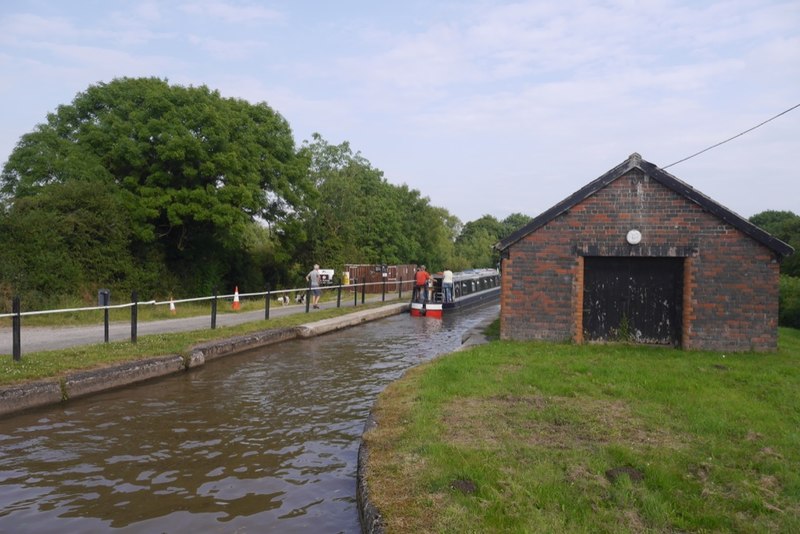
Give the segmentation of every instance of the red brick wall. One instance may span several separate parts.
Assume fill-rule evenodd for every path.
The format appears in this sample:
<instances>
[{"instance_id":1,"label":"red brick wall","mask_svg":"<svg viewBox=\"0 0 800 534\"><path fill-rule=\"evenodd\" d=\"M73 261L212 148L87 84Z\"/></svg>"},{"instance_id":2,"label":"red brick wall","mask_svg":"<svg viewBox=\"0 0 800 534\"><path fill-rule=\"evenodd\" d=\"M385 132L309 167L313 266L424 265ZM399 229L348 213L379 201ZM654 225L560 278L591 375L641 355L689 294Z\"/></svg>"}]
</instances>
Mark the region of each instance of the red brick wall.
<instances>
[{"instance_id":1,"label":"red brick wall","mask_svg":"<svg viewBox=\"0 0 800 534\"><path fill-rule=\"evenodd\" d=\"M684 268L681 342L684 348L732 351L755 350L774 350L777 346L778 290L778 262L769 249L690 201L634 169L508 248L508 258L504 259L501 304L501 337L505 339L582 340L583 256L665 256L684 257ZM632 246L625 241L629 229L638 229L642 234L641 244Z\"/></svg>"}]
</instances>

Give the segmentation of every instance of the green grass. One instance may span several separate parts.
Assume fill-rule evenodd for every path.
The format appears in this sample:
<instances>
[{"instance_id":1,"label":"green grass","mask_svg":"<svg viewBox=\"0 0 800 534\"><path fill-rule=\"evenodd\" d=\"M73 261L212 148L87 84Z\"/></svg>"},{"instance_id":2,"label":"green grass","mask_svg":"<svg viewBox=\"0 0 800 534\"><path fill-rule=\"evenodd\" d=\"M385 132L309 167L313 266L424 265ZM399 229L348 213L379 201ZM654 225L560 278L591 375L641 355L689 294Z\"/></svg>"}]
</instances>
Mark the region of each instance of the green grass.
<instances>
[{"instance_id":1,"label":"green grass","mask_svg":"<svg viewBox=\"0 0 800 534\"><path fill-rule=\"evenodd\" d=\"M315 310L313 314L297 313L268 320L255 321L235 326L159 335L139 336L136 345L129 342L119 342L89 345L54 351L34 352L23 354L20 361L15 362L10 355L0 355L0 386L45 378L60 377L72 371L89 369L129 361L172 354L186 355L192 346L208 341L228 338L264 330L291 327L310 322L339 316L376 307L380 307L383 303L367 303L356 308L346 307ZM179 316L184 316L184 309Z\"/></svg>"},{"instance_id":2,"label":"green grass","mask_svg":"<svg viewBox=\"0 0 800 534\"><path fill-rule=\"evenodd\" d=\"M729 354L685 351L622 344L578 346L566 344L496 342L452 354L417 368L385 390L374 409L379 425L365 436L370 452L368 475L371 496L392 532L800 532L800 330L780 329L780 350L776 353ZM624 473L611 477L614 468Z\"/></svg>"}]
</instances>

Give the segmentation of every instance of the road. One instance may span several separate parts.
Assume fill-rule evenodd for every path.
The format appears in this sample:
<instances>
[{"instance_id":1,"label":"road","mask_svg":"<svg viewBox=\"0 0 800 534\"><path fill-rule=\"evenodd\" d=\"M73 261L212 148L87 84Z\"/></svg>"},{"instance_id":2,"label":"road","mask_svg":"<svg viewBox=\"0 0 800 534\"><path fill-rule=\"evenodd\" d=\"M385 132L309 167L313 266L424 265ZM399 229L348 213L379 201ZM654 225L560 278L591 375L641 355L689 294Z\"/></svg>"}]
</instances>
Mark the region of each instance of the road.
<instances>
[{"instance_id":1,"label":"road","mask_svg":"<svg viewBox=\"0 0 800 534\"><path fill-rule=\"evenodd\" d=\"M63 349L77 346L104 343L104 326L102 322L92 325L68 327L26 327L23 316L21 331L21 354L42 351ZM169 319L138 323L137 336L208 329L212 326L210 315ZM232 313L218 313L216 321L217 327L233 326L264 319L264 309L252 311ZM130 321L109 323L109 341L122 341L129 340L131 335ZM270 318L276 318L292 314L305 312L305 305L294 304L286 306L275 304L270 306ZM13 335L11 327L1 327L0 332L0 355L6 354L10 355L13 351ZM380 301L382 295L366 295L366 303ZM322 309L336 307L336 301L319 303ZM341 307L353 307L352 299L347 302L343 298ZM386 294L386 301L397 300L397 295ZM313 321L313 308L309 314L309 321Z\"/></svg>"}]
</instances>

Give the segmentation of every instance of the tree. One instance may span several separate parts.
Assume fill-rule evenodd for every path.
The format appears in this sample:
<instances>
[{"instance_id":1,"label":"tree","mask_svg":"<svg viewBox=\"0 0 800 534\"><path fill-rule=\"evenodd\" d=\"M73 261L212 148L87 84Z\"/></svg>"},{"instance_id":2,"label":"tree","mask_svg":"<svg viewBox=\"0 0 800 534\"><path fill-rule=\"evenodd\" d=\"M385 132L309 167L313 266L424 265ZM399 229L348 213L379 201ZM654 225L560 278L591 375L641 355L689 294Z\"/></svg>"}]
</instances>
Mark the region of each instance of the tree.
<instances>
[{"instance_id":1,"label":"tree","mask_svg":"<svg viewBox=\"0 0 800 534\"><path fill-rule=\"evenodd\" d=\"M127 213L130 229L129 250L138 256L162 258L188 292L207 291L219 283L233 284L230 276L241 259L236 252L245 249L250 227L259 219L273 226L292 223L316 194L307 174L308 159L297 153L288 123L265 103L251 104L242 100L222 98L218 92L202 87L170 86L166 81L153 78L123 78L93 86L76 96L71 105L61 106L32 132L23 136L0 175L0 190L6 203L15 203L45 193L53 185L83 182L99 187ZM99 247L105 238L97 236L95 242Z\"/></svg>"},{"instance_id":2,"label":"tree","mask_svg":"<svg viewBox=\"0 0 800 534\"><path fill-rule=\"evenodd\" d=\"M792 276L800 277L800 254L797 253L800 248L800 216L797 215L790 211L780 211L768 210L752 216L749 220L754 224L760 227L775 237L785 242L790 245L795 249L795 253L788 257L783 259L780 268L781 273Z\"/></svg>"},{"instance_id":3,"label":"tree","mask_svg":"<svg viewBox=\"0 0 800 534\"><path fill-rule=\"evenodd\" d=\"M494 216L485 215L478 219L465 223L461 232L456 241L456 253L465 260L471 268L480 268L495 267L500 258L492 248L504 231L503 226Z\"/></svg>"},{"instance_id":4,"label":"tree","mask_svg":"<svg viewBox=\"0 0 800 534\"><path fill-rule=\"evenodd\" d=\"M14 293L24 296L28 306L54 306L64 295L83 296L93 299L99 287L113 286L118 290L127 292L134 288L149 287L157 280L165 278L160 262L145 262L130 251L130 222L127 212L115 196L109 193L110 185L75 182L52 184L33 196L18 198L4 217L0 217L0 247L4 252L0 268L0 279L13 286Z\"/></svg>"},{"instance_id":5,"label":"tree","mask_svg":"<svg viewBox=\"0 0 800 534\"><path fill-rule=\"evenodd\" d=\"M523 227L531 221L531 217L528 216L521 213L514 213L503 219L502 224L503 228L502 233L499 237L498 241L504 239Z\"/></svg>"},{"instance_id":6,"label":"tree","mask_svg":"<svg viewBox=\"0 0 800 534\"><path fill-rule=\"evenodd\" d=\"M429 200L404 184L399 186L391 184L385 179L382 171L374 167L359 153L354 154L347 142L332 146L318 134L314 134L311 142L305 142L303 148L309 154L311 179L319 190L319 201L309 215L306 226L311 246L306 261L307 265L316 262L340 269L347 263L395 264L422 263L432 266L440 266L452 256L452 233L446 224L452 224L452 217L445 209L432 207Z\"/></svg>"},{"instance_id":7,"label":"tree","mask_svg":"<svg viewBox=\"0 0 800 534\"><path fill-rule=\"evenodd\" d=\"M457 264L464 268L496 267L499 262L499 253L493 249L493 245L527 224L532 218L520 213L513 213L500 222L494 216L485 215L478 219L465 223L455 243L456 255L458 259Z\"/></svg>"}]
</instances>

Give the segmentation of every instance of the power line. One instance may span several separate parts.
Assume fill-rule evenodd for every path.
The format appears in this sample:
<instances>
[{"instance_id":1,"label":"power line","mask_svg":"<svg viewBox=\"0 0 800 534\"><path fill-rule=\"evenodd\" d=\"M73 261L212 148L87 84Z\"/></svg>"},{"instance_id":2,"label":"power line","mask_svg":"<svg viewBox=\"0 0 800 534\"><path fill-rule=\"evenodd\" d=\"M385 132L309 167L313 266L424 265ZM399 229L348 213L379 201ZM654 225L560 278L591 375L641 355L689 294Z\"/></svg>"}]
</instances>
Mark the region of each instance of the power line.
<instances>
[{"instance_id":1,"label":"power line","mask_svg":"<svg viewBox=\"0 0 800 534\"><path fill-rule=\"evenodd\" d=\"M764 121L759 124L744 131L725 140L708 147L698 152L661 168L663 170L693 158L701 154L735 139L746 134L795 109L800 107L800 103Z\"/></svg>"}]
</instances>

